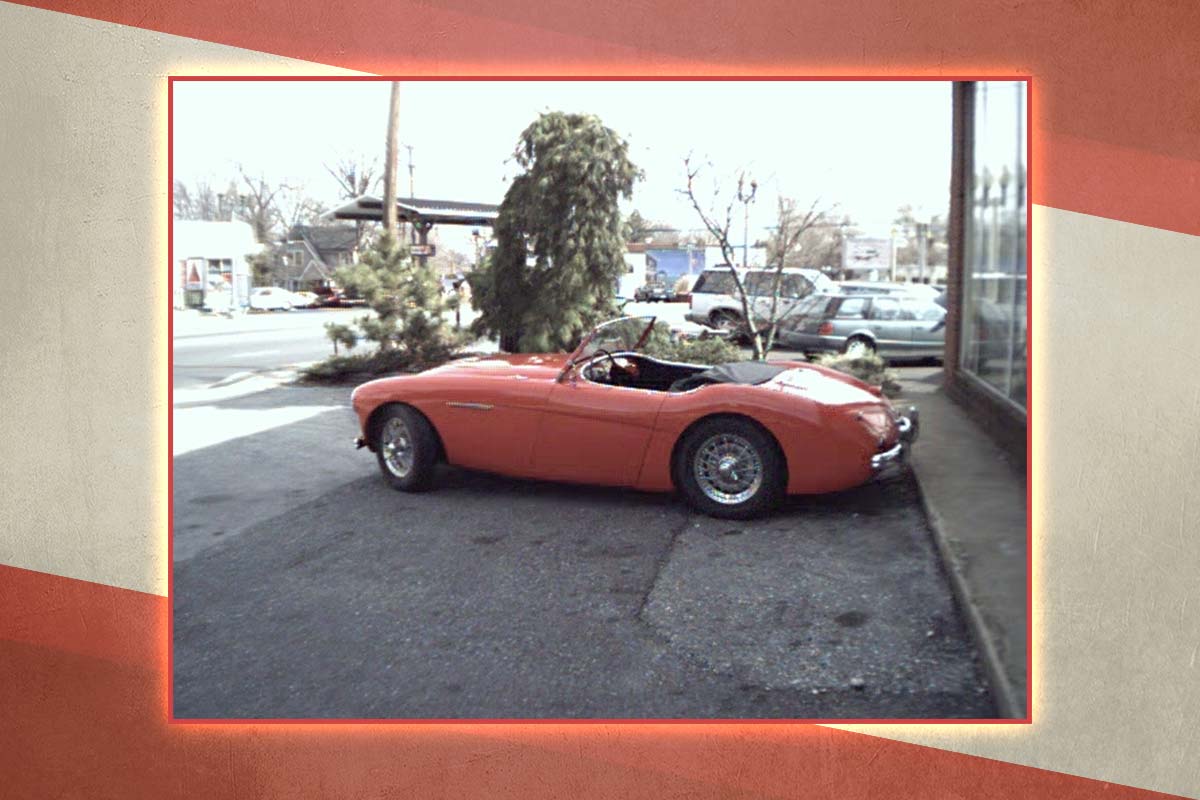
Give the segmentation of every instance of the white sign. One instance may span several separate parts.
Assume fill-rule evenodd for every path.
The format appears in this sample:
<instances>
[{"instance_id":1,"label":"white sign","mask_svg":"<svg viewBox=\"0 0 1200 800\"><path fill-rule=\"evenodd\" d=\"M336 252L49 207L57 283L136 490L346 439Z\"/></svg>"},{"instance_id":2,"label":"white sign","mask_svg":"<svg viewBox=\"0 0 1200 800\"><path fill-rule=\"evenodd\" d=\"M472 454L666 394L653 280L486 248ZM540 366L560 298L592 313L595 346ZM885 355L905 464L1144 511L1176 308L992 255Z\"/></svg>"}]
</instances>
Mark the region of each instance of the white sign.
<instances>
[{"instance_id":1,"label":"white sign","mask_svg":"<svg viewBox=\"0 0 1200 800\"><path fill-rule=\"evenodd\" d=\"M843 252L843 270L862 271L878 270L884 272L889 271L892 265L894 242L889 238L847 237L844 243Z\"/></svg>"}]
</instances>

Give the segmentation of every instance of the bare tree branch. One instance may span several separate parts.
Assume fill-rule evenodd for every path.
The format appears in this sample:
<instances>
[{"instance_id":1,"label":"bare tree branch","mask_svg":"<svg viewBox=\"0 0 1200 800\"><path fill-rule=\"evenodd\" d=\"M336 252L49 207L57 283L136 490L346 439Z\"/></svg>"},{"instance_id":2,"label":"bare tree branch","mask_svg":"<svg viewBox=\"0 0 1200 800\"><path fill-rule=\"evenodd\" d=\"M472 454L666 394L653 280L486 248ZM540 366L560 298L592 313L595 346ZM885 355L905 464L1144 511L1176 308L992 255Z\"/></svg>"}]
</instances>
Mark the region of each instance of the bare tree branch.
<instances>
[{"instance_id":1,"label":"bare tree branch","mask_svg":"<svg viewBox=\"0 0 1200 800\"><path fill-rule=\"evenodd\" d=\"M741 306L747 335L750 339L755 360L765 359L773 346L780 324L800 306L798 302L781 303L787 257L798 249L800 241L809 230L824 224L827 214L821 207L820 199L814 200L804 213L797 211L795 200L780 197L778 203L778 226L768 245L768 258L775 270L770 285L770 306L765 317L758 313L736 264L736 259L730 237L734 209L740 206L744 214L756 197L758 184L743 171L738 174L735 191L724 207L723 223L701 205L696 196L696 180L700 174L700 168L693 166L690 154L684 161L686 180L685 194L704 226L716 240L726 261L730 266L737 298ZM714 190L714 199L721 194L719 187Z\"/></svg>"},{"instance_id":2,"label":"bare tree branch","mask_svg":"<svg viewBox=\"0 0 1200 800\"><path fill-rule=\"evenodd\" d=\"M708 215L697 200L694 187L696 178L699 174L699 168L692 168L690 155L684 159L685 172L687 177L686 188L683 193L688 197L694 209L709 232L716 239L729 266L745 320L747 325L755 360L762 360L765 356L760 339L753 323L754 317L747 291L735 264L735 257L729 239L734 204L743 198L744 172L739 177L737 198L730 200L726 207L724 225L720 225Z\"/></svg>"}]
</instances>

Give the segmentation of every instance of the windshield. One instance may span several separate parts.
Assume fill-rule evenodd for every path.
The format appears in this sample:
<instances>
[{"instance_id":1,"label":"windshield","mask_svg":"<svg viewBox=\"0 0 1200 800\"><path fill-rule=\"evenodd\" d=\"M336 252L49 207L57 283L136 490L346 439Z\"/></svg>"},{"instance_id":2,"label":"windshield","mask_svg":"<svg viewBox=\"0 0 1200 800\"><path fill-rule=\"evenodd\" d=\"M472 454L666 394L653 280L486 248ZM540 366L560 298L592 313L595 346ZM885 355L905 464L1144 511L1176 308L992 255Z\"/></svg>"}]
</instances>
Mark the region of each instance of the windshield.
<instances>
[{"instance_id":1,"label":"windshield","mask_svg":"<svg viewBox=\"0 0 1200 800\"><path fill-rule=\"evenodd\" d=\"M601 324L586 336L570 358L569 364L575 364L590 357L600 350L611 352L634 351L641 347L653 326L656 317L651 316L643 317L624 317Z\"/></svg>"}]
</instances>

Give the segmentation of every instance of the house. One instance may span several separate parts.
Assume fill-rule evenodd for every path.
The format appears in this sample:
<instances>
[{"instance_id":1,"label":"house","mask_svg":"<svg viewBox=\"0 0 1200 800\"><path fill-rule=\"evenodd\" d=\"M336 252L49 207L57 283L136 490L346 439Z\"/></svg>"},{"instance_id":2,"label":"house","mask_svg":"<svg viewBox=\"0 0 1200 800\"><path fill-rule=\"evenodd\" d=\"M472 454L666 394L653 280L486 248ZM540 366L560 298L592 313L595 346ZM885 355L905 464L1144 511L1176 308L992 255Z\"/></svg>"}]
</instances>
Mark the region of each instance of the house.
<instances>
[{"instance_id":1,"label":"house","mask_svg":"<svg viewBox=\"0 0 1200 800\"><path fill-rule=\"evenodd\" d=\"M172 300L174 308L240 308L248 306L251 283L248 257L261 251L262 247L256 240L251 225L240 221L208 221L174 220L171 239L172 277Z\"/></svg>"},{"instance_id":2,"label":"house","mask_svg":"<svg viewBox=\"0 0 1200 800\"><path fill-rule=\"evenodd\" d=\"M353 225L306 226L297 224L289 231L286 240L275 248L273 262L275 282L292 291L328 285L338 267L354 264L359 260L359 243L357 227Z\"/></svg>"}]
</instances>

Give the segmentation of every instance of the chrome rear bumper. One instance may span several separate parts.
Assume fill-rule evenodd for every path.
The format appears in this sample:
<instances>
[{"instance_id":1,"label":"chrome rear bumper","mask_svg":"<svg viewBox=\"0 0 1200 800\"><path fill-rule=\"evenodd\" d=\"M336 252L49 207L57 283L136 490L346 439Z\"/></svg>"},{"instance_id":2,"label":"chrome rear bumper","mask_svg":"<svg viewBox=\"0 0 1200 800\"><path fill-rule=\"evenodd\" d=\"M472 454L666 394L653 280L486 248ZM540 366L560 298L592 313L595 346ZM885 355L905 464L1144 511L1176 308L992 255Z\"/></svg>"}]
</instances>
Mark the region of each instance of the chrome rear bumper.
<instances>
[{"instance_id":1,"label":"chrome rear bumper","mask_svg":"<svg viewBox=\"0 0 1200 800\"><path fill-rule=\"evenodd\" d=\"M871 464L872 470L876 473L880 472L890 465L903 462L906 457L905 446L903 442L898 442L893 448L875 455L871 457Z\"/></svg>"}]
</instances>

